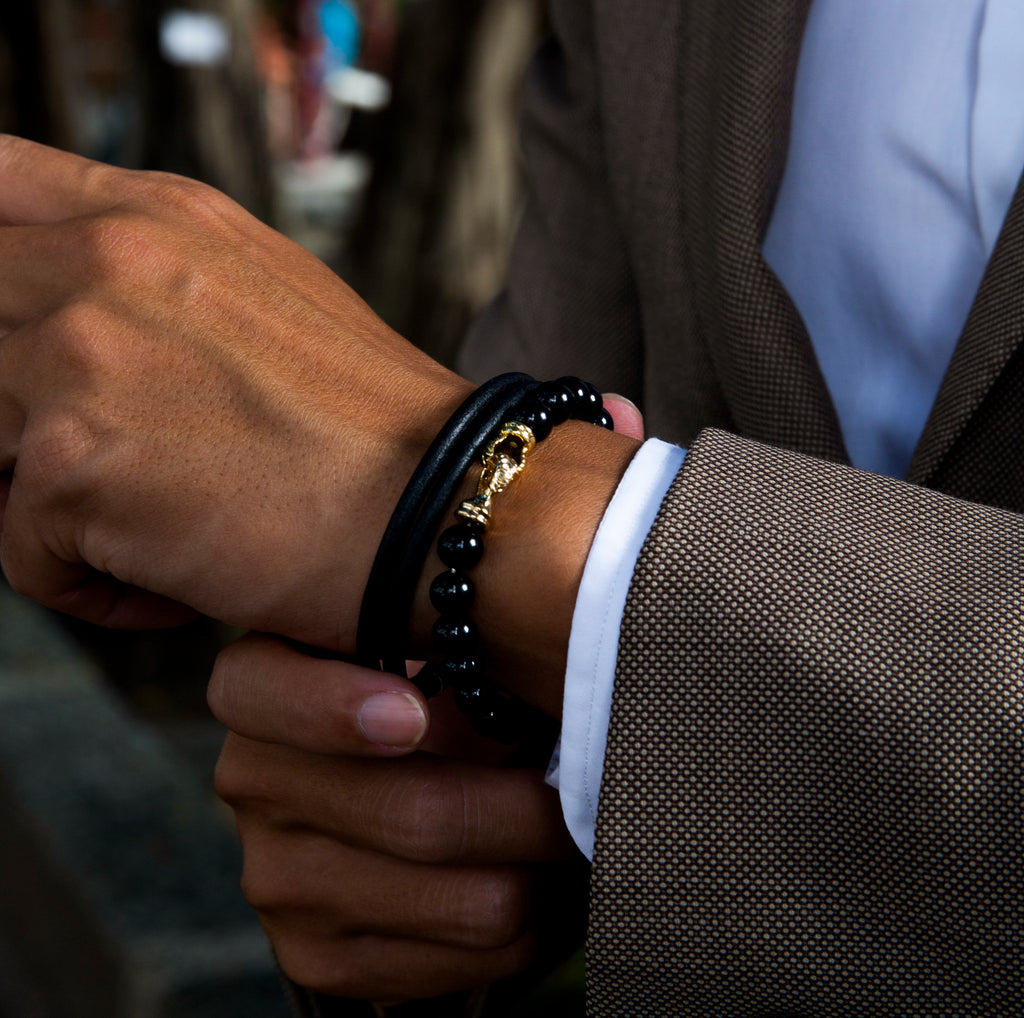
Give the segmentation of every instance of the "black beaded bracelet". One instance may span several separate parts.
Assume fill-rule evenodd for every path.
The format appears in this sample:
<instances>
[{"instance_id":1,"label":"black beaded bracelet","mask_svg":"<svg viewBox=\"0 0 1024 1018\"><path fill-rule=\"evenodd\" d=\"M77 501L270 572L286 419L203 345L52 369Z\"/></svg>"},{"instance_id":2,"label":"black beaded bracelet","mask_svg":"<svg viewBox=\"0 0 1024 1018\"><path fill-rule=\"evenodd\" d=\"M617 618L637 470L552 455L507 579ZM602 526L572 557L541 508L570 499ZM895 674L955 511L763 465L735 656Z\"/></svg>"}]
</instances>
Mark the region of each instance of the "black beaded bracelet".
<instances>
[{"instance_id":1,"label":"black beaded bracelet","mask_svg":"<svg viewBox=\"0 0 1024 1018\"><path fill-rule=\"evenodd\" d=\"M498 687L487 675L480 657L478 632L469 614L475 598L475 588L467 572L478 564L483 554L483 536L490 518L490 500L517 476L534 445L548 437L553 427L569 419L585 420L611 430L614 426L595 387L572 376L539 385L513 412L483 454L484 469L475 497L462 503L456 512L459 522L447 528L439 537L437 551L447 569L434 579L430 588L431 603L440 614L431 633L440 661L428 663L417 677L421 690L432 696L450 686L456 703L478 732L502 742L516 742L554 723L545 714Z\"/></svg>"}]
</instances>

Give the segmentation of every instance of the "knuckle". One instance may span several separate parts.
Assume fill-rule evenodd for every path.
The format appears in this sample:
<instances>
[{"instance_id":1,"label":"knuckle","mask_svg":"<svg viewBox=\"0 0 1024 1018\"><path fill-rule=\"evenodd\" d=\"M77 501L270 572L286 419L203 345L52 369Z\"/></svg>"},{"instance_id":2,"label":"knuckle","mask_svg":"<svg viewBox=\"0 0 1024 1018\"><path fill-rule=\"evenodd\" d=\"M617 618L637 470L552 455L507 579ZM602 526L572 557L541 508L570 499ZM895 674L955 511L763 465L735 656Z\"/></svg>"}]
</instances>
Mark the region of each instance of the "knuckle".
<instances>
[{"instance_id":1,"label":"knuckle","mask_svg":"<svg viewBox=\"0 0 1024 1018\"><path fill-rule=\"evenodd\" d=\"M264 850L268 842L261 836L289 830L295 826L294 810L289 803L286 781L282 783L281 774L273 759L267 760L266 752L272 748L229 732L226 738L214 770L213 781L215 794L234 812L248 854L256 846Z\"/></svg>"},{"instance_id":2,"label":"knuckle","mask_svg":"<svg viewBox=\"0 0 1024 1018\"><path fill-rule=\"evenodd\" d=\"M49 414L42 425L27 427L18 463L19 487L22 492L30 492L33 506L39 520L46 519L51 528L58 529L62 519L60 508L85 509L85 494L89 489L89 467L100 439L96 429L81 415L67 409Z\"/></svg>"},{"instance_id":3,"label":"knuckle","mask_svg":"<svg viewBox=\"0 0 1024 1018\"><path fill-rule=\"evenodd\" d=\"M191 178L164 172L148 172L140 175L137 184L140 203L148 208L152 208L157 215L163 216L169 213L177 218L205 227L221 224L231 219L239 207L228 197L213 187Z\"/></svg>"},{"instance_id":4,"label":"knuckle","mask_svg":"<svg viewBox=\"0 0 1024 1018\"><path fill-rule=\"evenodd\" d=\"M477 877L476 886L472 894L464 896L464 904L469 910L466 920L468 933L473 946L482 949L494 949L507 947L517 941L527 928L531 910L532 886L528 874L520 868L502 868L485 872Z\"/></svg>"},{"instance_id":5,"label":"knuckle","mask_svg":"<svg viewBox=\"0 0 1024 1018\"><path fill-rule=\"evenodd\" d=\"M122 202L127 205L164 207L180 202L178 196L195 186L200 186L197 181L171 172L152 170L124 170L120 191Z\"/></svg>"},{"instance_id":6,"label":"knuckle","mask_svg":"<svg viewBox=\"0 0 1024 1018\"><path fill-rule=\"evenodd\" d=\"M152 246L152 235L144 218L118 209L80 219L73 226L75 248L81 261L88 269L90 278L97 281L122 278L137 264L140 254Z\"/></svg>"},{"instance_id":7,"label":"knuckle","mask_svg":"<svg viewBox=\"0 0 1024 1018\"><path fill-rule=\"evenodd\" d=\"M464 840L462 825L462 784L435 772L415 775L397 788L389 808L394 825L393 833L394 843L392 847L396 854L422 863L439 864L450 862L458 856ZM459 823L453 823L452 818L458 818Z\"/></svg>"},{"instance_id":8,"label":"knuckle","mask_svg":"<svg viewBox=\"0 0 1024 1018\"><path fill-rule=\"evenodd\" d=\"M285 974L300 985L315 992L340 997L356 997L364 993L373 982L370 974L352 963L342 943L310 942L304 938L272 935L271 939L280 965Z\"/></svg>"},{"instance_id":9,"label":"knuckle","mask_svg":"<svg viewBox=\"0 0 1024 1018\"><path fill-rule=\"evenodd\" d=\"M229 734L223 746L214 771L214 789L219 798L237 810L256 796L253 786L251 769L247 766L237 738Z\"/></svg>"},{"instance_id":10,"label":"knuckle","mask_svg":"<svg viewBox=\"0 0 1024 1018\"><path fill-rule=\"evenodd\" d=\"M217 796L226 803L232 806L241 798L238 779L239 775L233 761L227 757L223 749L214 770L214 789Z\"/></svg>"},{"instance_id":11,"label":"knuckle","mask_svg":"<svg viewBox=\"0 0 1024 1018\"><path fill-rule=\"evenodd\" d=\"M92 162L83 166L82 190L106 202L115 202L121 199L132 178L139 172L101 162Z\"/></svg>"},{"instance_id":12,"label":"knuckle","mask_svg":"<svg viewBox=\"0 0 1024 1018\"><path fill-rule=\"evenodd\" d=\"M116 198L122 194L127 180L139 172L103 162L83 160L78 166L78 171L81 175L80 182L82 191L99 199L108 201Z\"/></svg>"},{"instance_id":13,"label":"knuckle","mask_svg":"<svg viewBox=\"0 0 1024 1018\"><path fill-rule=\"evenodd\" d=\"M272 925L264 920L264 927L273 945L277 960L283 972L291 979L302 986L317 992L327 992L322 989L325 977L329 975L321 961L320 952L314 952L308 943L275 929Z\"/></svg>"},{"instance_id":14,"label":"knuckle","mask_svg":"<svg viewBox=\"0 0 1024 1018\"><path fill-rule=\"evenodd\" d=\"M217 190L195 179L171 173L161 172L146 173L146 181L151 197L162 206L167 206L185 211L198 211L204 208L215 207L223 197Z\"/></svg>"},{"instance_id":15,"label":"knuckle","mask_svg":"<svg viewBox=\"0 0 1024 1018\"><path fill-rule=\"evenodd\" d=\"M230 695L231 687L225 674L226 664L222 659L223 653L216 659L206 693L208 707L215 718L230 729L233 712L233 699Z\"/></svg>"},{"instance_id":16,"label":"knuckle","mask_svg":"<svg viewBox=\"0 0 1024 1018\"><path fill-rule=\"evenodd\" d=\"M109 435L116 425L110 404L100 395L106 388L105 379L115 378L124 370L106 314L86 300L77 300L53 312L33 339L33 350L37 364L43 364L55 390L66 393L63 399L39 399L27 412L17 462L19 495L30 496L35 510L69 507L80 516L91 493L100 497L102 490L93 477L105 450L110 448Z\"/></svg>"},{"instance_id":17,"label":"knuckle","mask_svg":"<svg viewBox=\"0 0 1024 1018\"><path fill-rule=\"evenodd\" d=\"M281 922L287 918L294 922L296 914L307 920L310 916L329 914L340 921L345 911L328 907L323 895L323 888L311 874L303 846L292 837L261 823L242 822L239 827L243 850L243 863L240 884L244 899L267 920Z\"/></svg>"},{"instance_id":18,"label":"knuckle","mask_svg":"<svg viewBox=\"0 0 1024 1018\"><path fill-rule=\"evenodd\" d=\"M123 368L123 359L117 348L114 329L109 317L101 307L87 299L79 298L54 311L49 317L46 329L41 331L37 340L39 354L47 359L55 371L70 379L80 390L100 376L116 377L116 373Z\"/></svg>"},{"instance_id":19,"label":"knuckle","mask_svg":"<svg viewBox=\"0 0 1024 1018\"><path fill-rule=\"evenodd\" d=\"M10 542L4 542L2 555L0 562L4 579L13 592L31 600L34 593L34 585L33 578L29 570L25 568L17 556L12 553Z\"/></svg>"},{"instance_id":20,"label":"knuckle","mask_svg":"<svg viewBox=\"0 0 1024 1018\"><path fill-rule=\"evenodd\" d=\"M151 205L125 204L108 211L81 219L72 227L76 256L92 289L98 293L116 286L122 300L127 291L144 303L147 297L180 297L192 288L197 274L194 268L196 229L196 215L190 212L182 221L193 226L192 233L183 238L183 230L168 223L166 212L173 209L173 203L153 201Z\"/></svg>"},{"instance_id":21,"label":"knuckle","mask_svg":"<svg viewBox=\"0 0 1024 1018\"><path fill-rule=\"evenodd\" d=\"M263 878L262 871L252 864L247 856L240 879L240 887L242 895L246 902L259 913L268 912L273 910L275 903L269 899L267 892L268 882Z\"/></svg>"},{"instance_id":22,"label":"knuckle","mask_svg":"<svg viewBox=\"0 0 1024 1018\"><path fill-rule=\"evenodd\" d=\"M246 857L240 880L241 892L248 904L260 913L271 913L290 906L299 905L297 890L288 876L288 871L280 871L250 847L246 850Z\"/></svg>"}]
</instances>

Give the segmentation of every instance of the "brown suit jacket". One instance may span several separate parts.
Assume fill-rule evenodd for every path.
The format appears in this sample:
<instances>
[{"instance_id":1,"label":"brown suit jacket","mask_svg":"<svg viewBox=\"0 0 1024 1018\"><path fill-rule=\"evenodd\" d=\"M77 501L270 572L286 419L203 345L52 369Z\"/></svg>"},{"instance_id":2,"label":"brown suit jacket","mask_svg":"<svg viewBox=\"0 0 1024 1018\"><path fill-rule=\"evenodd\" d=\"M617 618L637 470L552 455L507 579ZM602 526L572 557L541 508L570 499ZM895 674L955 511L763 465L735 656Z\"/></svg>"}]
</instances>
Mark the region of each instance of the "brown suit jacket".
<instances>
[{"instance_id":1,"label":"brown suit jacket","mask_svg":"<svg viewBox=\"0 0 1024 1018\"><path fill-rule=\"evenodd\" d=\"M850 470L833 409L800 317L759 251L785 159L791 96L807 0L553 0L553 34L532 68L525 94L524 144L531 189L505 292L470 335L461 366L476 377L515 367L546 377L575 372L632 397L645 408L650 432L692 447L641 556L624 619L594 859L587 998L593 1015L782 1016L1007 1016L1024 1014L1024 852L1024 615L1021 608L1024 490L1024 189L1019 188L905 483Z\"/></svg>"}]
</instances>

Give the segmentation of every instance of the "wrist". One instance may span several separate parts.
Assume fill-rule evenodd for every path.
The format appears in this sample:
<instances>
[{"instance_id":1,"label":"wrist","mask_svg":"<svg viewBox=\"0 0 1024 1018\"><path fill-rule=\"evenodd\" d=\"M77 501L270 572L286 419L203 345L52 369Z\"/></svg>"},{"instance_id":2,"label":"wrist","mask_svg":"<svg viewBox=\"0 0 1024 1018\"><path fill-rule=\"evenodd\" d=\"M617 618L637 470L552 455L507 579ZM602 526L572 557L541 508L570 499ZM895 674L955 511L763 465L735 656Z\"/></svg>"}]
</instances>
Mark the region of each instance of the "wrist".
<instances>
[{"instance_id":1,"label":"wrist","mask_svg":"<svg viewBox=\"0 0 1024 1018\"><path fill-rule=\"evenodd\" d=\"M335 472L328 483L332 501L345 502L351 507L345 515L332 514L338 529L332 539L333 546L345 549L345 568L340 571L332 560L324 564L324 573L308 585L318 593L318 608L308 613L309 618L335 620L328 633L297 634L299 638L344 655L356 654L356 637L362 597L376 553L393 510L409 477L413 473L441 426L475 386L433 363L437 378L418 378L419 391L409 386L394 389L391 397L379 400L376 415L366 414L366 423L351 420L352 410L348 407L338 414L338 446L351 439L354 428L363 428L361 472ZM341 457L324 456L327 464Z\"/></svg>"},{"instance_id":2,"label":"wrist","mask_svg":"<svg viewBox=\"0 0 1024 1018\"><path fill-rule=\"evenodd\" d=\"M589 549L605 509L639 443L578 421L561 424L531 455L525 471L495 501L483 557L473 574L477 597L472 611L489 675L499 685L555 717L560 717L566 657L575 601ZM430 646L430 630L437 615L429 603L428 590L431 579L444 567L433 551L420 579L410 637L415 654L427 654ZM474 469L467 478L441 529L452 523L457 502L473 494L479 470Z\"/></svg>"}]
</instances>

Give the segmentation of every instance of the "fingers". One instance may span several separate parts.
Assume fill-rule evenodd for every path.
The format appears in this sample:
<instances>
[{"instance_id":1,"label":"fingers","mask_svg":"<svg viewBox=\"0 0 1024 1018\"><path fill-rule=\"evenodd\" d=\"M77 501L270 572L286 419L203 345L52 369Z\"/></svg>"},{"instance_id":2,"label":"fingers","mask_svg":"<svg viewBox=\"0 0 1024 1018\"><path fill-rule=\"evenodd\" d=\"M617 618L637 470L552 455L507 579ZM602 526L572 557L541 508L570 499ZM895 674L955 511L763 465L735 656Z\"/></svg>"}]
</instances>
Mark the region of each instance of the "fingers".
<instances>
[{"instance_id":1,"label":"fingers","mask_svg":"<svg viewBox=\"0 0 1024 1018\"><path fill-rule=\"evenodd\" d=\"M124 583L109 575L97 572L79 562L68 562L55 555L43 543L12 539L10 534L24 532L18 525L18 513L11 495L10 474L5 474L0 486L0 507L3 523L0 533L0 565L13 590L53 609L94 624L117 629L140 629L174 627L195 619L197 613L191 608L170 599Z\"/></svg>"},{"instance_id":2,"label":"fingers","mask_svg":"<svg viewBox=\"0 0 1024 1018\"><path fill-rule=\"evenodd\" d=\"M285 973L299 984L316 992L359 1000L392 1001L428 999L489 984L525 970L534 958L534 940L529 934L508 947L483 951L419 941L413 941L369 935L334 939L303 935L291 929L281 933L272 920L263 919L263 924Z\"/></svg>"},{"instance_id":3,"label":"fingers","mask_svg":"<svg viewBox=\"0 0 1024 1018\"><path fill-rule=\"evenodd\" d=\"M258 912L284 970L300 984L330 994L376 1000L430 997L476 986L514 974L537 960L557 958L579 941L585 910L587 871L576 862L533 865L422 865L352 848L305 831L278 832L243 821L240 826L246 857L242 891Z\"/></svg>"},{"instance_id":4,"label":"fingers","mask_svg":"<svg viewBox=\"0 0 1024 1018\"><path fill-rule=\"evenodd\" d=\"M420 753L404 758L378 760L315 755L229 735L216 768L217 793L234 809L241 824L250 820L279 831L304 828L348 844L422 864L476 864L499 860L510 863L565 858L575 853L564 823L556 791L544 784L542 771L483 766Z\"/></svg>"},{"instance_id":5,"label":"fingers","mask_svg":"<svg viewBox=\"0 0 1024 1018\"><path fill-rule=\"evenodd\" d=\"M15 225L55 221L85 214L107 205L116 200L112 185L117 176L127 177L129 173L81 157L9 135L0 135L0 225Z\"/></svg>"},{"instance_id":6,"label":"fingers","mask_svg":"<svg viewBox=\"0 0 1024 1018\"><path fill-rule=\"evenodd\" d=\"M234 809L244 851L243 892L257 911L285 972L300 984L321 992L360 999L395 1000L438 996L508 977L575 940L583 909L576 854L564 824L557 793L544 784L542 772L483 765L478 760L452 759L421 752L379 760L383 747L368 740L360 719L367 703L410 697L411 686L400 679L341 662L312 658L286 643L266 636L249 636L221 655L209 696L220 719L256 738L229 733L216 770L216 791ZM459 727L432 705L430 744L440 744Z\"/></svg>"},{"instance_id":7,"label":"fingers","mask_svg":"<svg viewBox=\"0 0 1024 1018\"><path fill-rule=\"evenodd\" d=\"M20 467L4 473L0 491L3 525L0 534L0 566L14 590L47 606L89 622L113 628L138 629L181 625L197 616L194 610L169 598L141 589L81 562L77 550L62 531L69 529L59 512L39 513L32 502L24 497L26 486L18 483Z\"/></svg>"},{"instance_id":8,"label":"fingers","mask_svg":"<svg viewBox=\"0 0 1024 1018\"><path fill-rule=\"evenodd\" d=\"M422 696L414 686L401 678L339 661L312 658L281 640L253 634L237 642L218 655L207 696L214 715L231 730L250 739L281 744L319 754L395 755L413 750L422 740L427 731L427 714Z\"/></svg>"},{"instance_id":9,"label":"fingers","mask_svg":"<svg viewBox=\"0 0 1024 1018\"><path fill-rule=\"evenodd\" d=\"M435 866L415 864L346 845L307 831L280 833L243 822L239 828L247 850L242 884L245 897L264 917L276 916L280 926L304 927L305 932L325 937L373 934L429 941L481 950L508 946L525 933L532 909L530 868L515 865Z\"/></svg>"}]
</instances>

